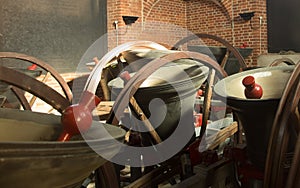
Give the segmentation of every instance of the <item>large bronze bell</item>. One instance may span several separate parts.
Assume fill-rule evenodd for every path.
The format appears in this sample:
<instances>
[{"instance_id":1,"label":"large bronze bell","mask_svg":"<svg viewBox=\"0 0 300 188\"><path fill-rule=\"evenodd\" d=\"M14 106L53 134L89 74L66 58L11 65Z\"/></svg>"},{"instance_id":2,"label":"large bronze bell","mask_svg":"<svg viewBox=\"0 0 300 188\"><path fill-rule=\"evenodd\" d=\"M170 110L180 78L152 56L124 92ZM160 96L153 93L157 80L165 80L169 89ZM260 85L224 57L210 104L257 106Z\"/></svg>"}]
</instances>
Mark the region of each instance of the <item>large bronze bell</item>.
<instances>
[{"instance_id":1,"label":"large bronze bell","mask_svg":"<svg viewBox=\"0 0 300 188\"><path fill-rule=\"evenodd\" d=\"M102 125L114 139L122 141L126 131L112 125L104 124L94 121L90 130L84 138L91 138L84 141L80 135L67 142L62 142L56 141L62 130L62 126L60 122L60 116L13 109L8 109L0 108L0 165L0 185L4 187L77 187L96 169L106 162L98 153L105 153L112 156L119 152L119 148L109 142L110 140L105 138L105 134L96 128ZM97 153L93 150L97 149Z\"/></svg>"},{"instance_id":2,"label":"large bronze bell","mask_svg":"<svg viewBox=\"0 0 300 188\"><path fill-rule=\"evenodd\" d=\"M247 151L251 162L262 169L264 169L271 129L281 96L289 78L295 66L279 66L277 67L268 67L255 69L235 74L228 77L222 80L216 84L214 89L217 95L221 96L233 110L235 117L238 122L244 128L247 144ZM255 78L256 83L260 84L263 89L263 96L259 99L247 99L244 94L244 88L242 81L244 78L251 75Z\"/></svg>"}]
</instances>

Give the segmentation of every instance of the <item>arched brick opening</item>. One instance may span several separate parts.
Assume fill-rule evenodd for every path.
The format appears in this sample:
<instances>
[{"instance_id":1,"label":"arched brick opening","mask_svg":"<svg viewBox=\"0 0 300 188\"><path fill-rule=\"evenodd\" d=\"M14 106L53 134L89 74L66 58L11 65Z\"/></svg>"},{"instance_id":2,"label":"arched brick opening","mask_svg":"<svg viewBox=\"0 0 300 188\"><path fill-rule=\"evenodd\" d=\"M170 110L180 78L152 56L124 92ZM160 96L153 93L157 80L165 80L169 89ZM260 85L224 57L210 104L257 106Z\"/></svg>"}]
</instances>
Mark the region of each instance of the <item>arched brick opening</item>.
<instances>
[{"instance_id":1,"label":"arched brick opening","mask_svg":"<svg viewBox=\"0 0 300 188\"><path fill-rule=\"evenodd\" d=\"M221 4L223 10L231 21L233 18L232 13L232 9L233 3L232 5L232 0L221 0L220 4Z\"/></svg>"}]
</instances>

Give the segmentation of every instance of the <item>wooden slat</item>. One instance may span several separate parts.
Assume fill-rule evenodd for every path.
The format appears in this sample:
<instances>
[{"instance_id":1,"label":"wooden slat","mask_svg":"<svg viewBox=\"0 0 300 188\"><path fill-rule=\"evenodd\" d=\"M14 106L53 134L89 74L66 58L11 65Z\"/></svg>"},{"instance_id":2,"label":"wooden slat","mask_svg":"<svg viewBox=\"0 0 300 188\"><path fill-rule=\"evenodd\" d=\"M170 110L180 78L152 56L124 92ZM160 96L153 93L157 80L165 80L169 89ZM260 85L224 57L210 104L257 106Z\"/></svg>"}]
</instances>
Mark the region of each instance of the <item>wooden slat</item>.
<instances>
[{"instance_id":1,"label":"wooden slat","mask_svg":"<svg viewBox=\"0 0 300 188\"><path fill-rule=\"evenodd\" d=\"M215 134L210 136L206 138L206 143L210 143L207 145L207 149L211 150L214 149L228 138L237 132L238 128L238 126L237 122L234 122L230 124L230 125L223 129L218 132L217 132L216 136Z\"/></svg>"}]
</instances>

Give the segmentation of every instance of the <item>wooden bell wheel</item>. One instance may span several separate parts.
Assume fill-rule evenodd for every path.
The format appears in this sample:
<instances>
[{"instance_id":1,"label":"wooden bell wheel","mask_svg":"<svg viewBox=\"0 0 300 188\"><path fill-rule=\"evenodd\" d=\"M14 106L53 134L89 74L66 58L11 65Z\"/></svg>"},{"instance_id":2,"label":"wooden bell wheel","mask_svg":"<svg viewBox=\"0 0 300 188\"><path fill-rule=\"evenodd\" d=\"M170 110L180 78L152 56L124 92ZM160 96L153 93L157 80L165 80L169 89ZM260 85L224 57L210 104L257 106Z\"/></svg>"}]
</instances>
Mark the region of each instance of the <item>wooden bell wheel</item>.
<instances>
[{"instance_id":1,"label":"wooden bell wheel","mask_svg":"<svg viewBox=\"0 0 300 188\"><path fill-rule=\"evenodd\" d=\"M84 90L86 90L90 92L95 94L98 87L99 83L101 84L101 76L104 68L108 66L106 65L115 58L120 56L120 54L126 50L128 50L134 48L141 47L151 49L165 50L168 49L159 44L149 41L137 41L135 42L129 42L121 45L115 48L109 52L100 60L99 60L97 64L92 71L87 80ZM119 175L116 173L115 166L112 162L107 162L102 166L98 169L95 170L95 177L96 187L99 188L112 188L119 187ZM107 124L108 123L115 125L118 125L118 121L112 122L112 120L107 120ZM115 117L111 115L110 115L110 117Z\"/></svg>"},{"instance_id":2,"label":"wooden bell wheel","mask_svg":"<svg viewBox=\"0 0 300 188\"><path fill-rule=\"evenodd\" d=\"M47 103L59 112L62 112L66 107L70 105L72 98L72 93L66 82L64 80L55 69L43 61L31 56L19 53L11 52L0 52L0 57L2 61L4 66L0 67L1 74L0 75L0 80L10 85L10 88L17 97L20 103L24 110L30 110L35 101L37 97L41 99ZM29 63L26 65L35 65L45 71L45 74L41 81L38 80L21 72L11 68L8 68L9 63L8 59L15 59L22 63ZM47 85L45 83L51 75L58 83L62 89L64 95L61 94ZM28 101L26 98L23 91L26 91L32 94L34 96Z\"/></svg>"},{"instance_id":3,"label":"wooden bell wheel","mask_svg":"<svg viewBox=\"0 0 300 188\"><path fill-rule=\"evenodd\" d=\"M199 33L197 34L193 34L184 38L180 40L174 45L172 49L178 49L183 45L189 42L190 41L198 39L210 39L219 43L225 46L226 50L226 54L225 55L221 61L220 66L224 71L227 74L223 74L223 76L218 78L226 77L228 73L225 69L230 53L232 53L237 60L239 65L239 71L242 71L248 68L243 57L237 49L227 41L217 36L209 34L203 33ZM209 74L205 89L205 94L203 104L203 115L202 126L200 134L200 138L201 137L205 134L207 121L209 118L209 112L211 104L212 96L213 85L215 84L216 80L214 71L213 71ZM241 130L238 134L242 134Z\"/></svg>"},{"instance_id":4,"label":"wooden bell wheel","mask_svg":"<svg viewBox=\"0 0 300 188\"><path fill-rule=\"evenodd\" d=\"M240 71L246 69L247 67L247 66L243 57L239 51L227 41L217 36L209 34L203 33L199 33L197 34L193 34L182 39L177 42L173 47L173 49L179 49L180 47L181 46L190 41L198 39L210 39L219 43L225 46L226 50L225 56L223 58L220 63L220 65L226 72L226 67L230 53L232 53L237 60L238 60L239 66ZM230 73L228 72L227 72L228 74Z\"/></svg>"},{"instance_id":5,"label":"wooden bell wheel","mask_svg":"<svg viewBox=\"0 0 300 188\"><path fill-rule=\"evenodd\" d=\"M289 58L278 58L280 59L276 59L268 66L275 66L279 65L283 63L287 65L295 65L295 63Z\"/></svg>"},{"instance_id":6,"label":"wooden bell wheel","mask_svg":"<svg viewBox=\"0 0 300 188\"><path fill-rule=\"evenodd\" d=\"M300 172L300 162L299 164L300 156L300 138L299 134L300 126L300 102L299 104L300 96L300 64L298 63L290 77L281 99L279 105L274 121L270 138L266 162L264 182L264 188L271 187L277 188L284 187L295 188L300 186L300 182L299 178Z\"/></svg>"},{"instance_id":7,"label":"wooden bell wheel","mask_svg":"<svg viewBox=\"0 0 300 188\"><path fill-rule=\"evenodd\" d=\"M223 77L227 75L225 71L221 68L219 64L209 57L203 54L198 53L194 52L185 51L183 52L179 51L169 54L165 55L160 58L155 59L151 61L142 67L127 83L121 91L117 97L114 103L110 117L107 121L107 123L118 125L119 121L118 120L119 114L122 114L124 110L128 105L128 101L124 100L124 98L133 98L133 96L142 83L138 80L143 80L147 79L150 75L160 67L170 62L180 59L192 59L200 62L204 65L208 67L219 77ZM105 67L105 63L109 61L113 57L117 55L122 51L132 47L141 45L145 45L143 41L139 41L137 42L129 43L121 45L104 56L99 62L91 74L86 85L85 89L93 93L99 82L99 75L101 75L101 70ZM98 170L96 171L100 183L99 187L113 187L118 185L110 183L109 177L117 177L112 170L112 163L106 163L108 164L103 166ZM140 180L145 184L150 183ZM160 141L154 138L158 144ZM140 185L140 181L136 185ZM112 173L109 176L108 173Z\"/></svg>"},{"instance_id":8,"label":"wooden bell wheel","mask_svg":"<svg viewBox=\"0 0 300 188\"><path fill-rule=\"evenodd\" d=\"M133 96L139 87L142 83L137 80L144 80L160 67L170 62L175 61L181 59L192 59L200 62L211 69L209 75L210 76L209 81L212 84L214 76L221 78L226 77L226 72L218 65L219 64L207 56L203 54L193 52L183 51L185 52L178 51L153 60L140 69L129 81L121 92L118 96L115 102L116 107L115 114L121 113L128 104L124 103L127 101L121 100L125 97L129 96L129 98L133 97ZM176 168L179 174L178 167L180 170L180 164L176 163L171 159L166 162L166 164L162 164L161 170L157 169L142 177L133 182L129 187L146 187L155 184L157 185L161 183L176 174ZM171 167L169 167L170 173L164 174L163 175L163 171L167 169L165 165L169 165L170 162L174 165ZM206 124L202 126L202 130L200 136L204 134L206 128ZM154 180L148 178L153 175L155 174L159 177ZM211 91L212 87L210 89L206 96L208 99L210 94L211 96ZM117 122L116 116L113 115L112 122ZM156 140L156 144L161 143L157 139L153 139ZM208 115L203 118L208 118ZM178 161L178 159L175 160Z\"/></svg>"},{"instance_id":9,"label":"wooden bell wheel","mask_svg":"<svg viewBox=\"0 0 300 188\"><path fill-rule=\"evenodd\" d=\"M160 67L170 62L181 59L192 59L198 61L199 61L210 68L213 73L213 78L216 74L219 78L225 77L227 75L226 73L216 62L206 55L195 52L191 52L187 51L181 52L180 51L173 53L169 54L157 59L153 60L141 68L128 82L122 90L115 101L113 109L115 109L115 111L112 115L108 121L110 121L114 124L118 122L116 118L115 113L120 114L122 113L127 105L125 100L121 100L125 97L129 96L129 98L133 97L133 96L139 87L142 83L143 82L138 82L138 80L144 80Z\"/></svg>"}]
</instances>

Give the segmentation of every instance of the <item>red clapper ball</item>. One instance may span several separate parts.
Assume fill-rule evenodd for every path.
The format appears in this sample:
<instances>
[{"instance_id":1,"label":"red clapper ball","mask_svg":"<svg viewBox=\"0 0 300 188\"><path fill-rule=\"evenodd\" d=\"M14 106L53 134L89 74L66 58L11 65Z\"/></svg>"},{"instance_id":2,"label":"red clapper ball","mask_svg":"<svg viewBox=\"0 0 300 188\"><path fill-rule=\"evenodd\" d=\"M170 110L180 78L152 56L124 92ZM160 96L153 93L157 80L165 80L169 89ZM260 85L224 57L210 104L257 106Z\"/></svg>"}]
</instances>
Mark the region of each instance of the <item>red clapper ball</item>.
<instances>
[{"instance_id":1,"label":"red clapper ball","mask_svg":"<svg viewBox=\"0 0 300 188\"><path fill-rule=\"evenodd\" d=\"M243 86L244 84L245 90L244 88L244 93L247 99L259 99L261 98L263 94L263 90L261 86L259 84L255 83L255 78L252 76L246 76L242 81Z\"/></svg>"},{"instance_id":2,"label":"red clapper ball","mask_svg":"<svg viewBox=\"0 0 300 188\"><path fill-rule=\"evenodd\" d=\"M101 100L97 96L90 92L86 91L83 94L79 103L70 106L65 109L61 117L61 122L63 126L63 131L58 140L59 141L68 141L72 136L82 133L80 132L85 132L91 127L92 121L92 112L95 107L99 104Z\"/></svg>"}]
</instances>

